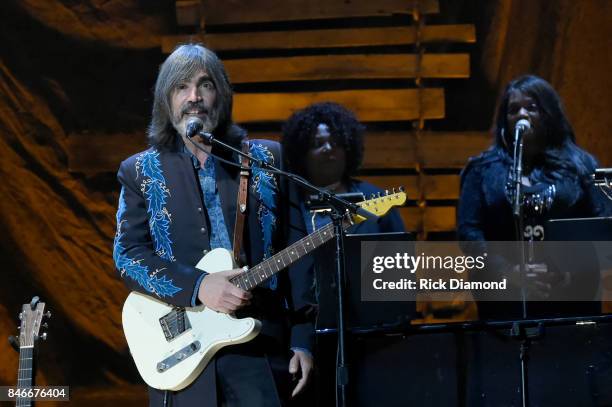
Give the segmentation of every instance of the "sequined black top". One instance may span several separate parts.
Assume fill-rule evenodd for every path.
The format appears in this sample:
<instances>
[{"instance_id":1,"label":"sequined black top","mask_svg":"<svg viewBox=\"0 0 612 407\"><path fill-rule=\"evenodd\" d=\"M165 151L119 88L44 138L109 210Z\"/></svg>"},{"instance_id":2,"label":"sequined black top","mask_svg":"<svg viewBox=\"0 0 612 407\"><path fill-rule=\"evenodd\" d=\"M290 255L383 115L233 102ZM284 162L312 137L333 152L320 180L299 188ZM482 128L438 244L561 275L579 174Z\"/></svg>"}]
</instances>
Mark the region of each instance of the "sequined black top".
<instances>
[{"instance_id":1,"label":"sequined black top","mask_svg":"<svg viewBox=\"0 0 612 407\"><path fill-rule=\"evenodd\" d=\"M463 171L461 177L461 191L457 214L458 239L470 241L504 241L515 240L515 236L512 209L512 193L513 187L510 179L511 161L497 150L492 149L471 160ZM601 216L609 214L612 203L606 200L605 196L593 186L577 178L564 177L548 182L532 182L532 186L523 186L523 201L524 231L526 239L545 240L544 224L548 219Z\"/></svg>"}]
</instances>

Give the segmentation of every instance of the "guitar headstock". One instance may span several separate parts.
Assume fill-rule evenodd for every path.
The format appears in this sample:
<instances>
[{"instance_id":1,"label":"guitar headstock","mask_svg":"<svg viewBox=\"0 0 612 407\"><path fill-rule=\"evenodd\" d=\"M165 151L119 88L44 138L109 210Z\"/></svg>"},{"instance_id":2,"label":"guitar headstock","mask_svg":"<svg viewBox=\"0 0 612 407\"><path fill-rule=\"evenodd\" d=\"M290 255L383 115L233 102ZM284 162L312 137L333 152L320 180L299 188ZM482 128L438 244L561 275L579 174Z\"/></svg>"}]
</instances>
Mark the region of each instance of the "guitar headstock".
<instances>
[{"instance_id":1,"label":"guitar headstock","mask_svg":"<svg viewBox=\"0 0 612 407\"><path fill-rule=\"evenodd\" d=\"M384 194L380 193L376 195L372 195L371 199L357 203L360 207L376 216L383 216L394 207L403 205L406 201L407 197L402 187L396 193L395 188L392 192L386 191ZM359 223L365 221L366 219L356 214L353 218L353 223Z\"/></svg>"},{"instance_id":2,"label":"guitar headstock","mask_svg":"<svg viewBox=\"0 0 612 407\"><path fill-rule=\"evenodd\" d=\"M42 323L44 317L50 318L51 314L50 311L44 312L45 306L45 302L40 302L39 297L35 296L30 303L23 304L19 317L21 321L20 325L19 346L22 347L31 347L35 345L35 342L39 335L41 327L47 325ZM39 336L46 340L46 332Z\"/></svg>"}]
</instances>

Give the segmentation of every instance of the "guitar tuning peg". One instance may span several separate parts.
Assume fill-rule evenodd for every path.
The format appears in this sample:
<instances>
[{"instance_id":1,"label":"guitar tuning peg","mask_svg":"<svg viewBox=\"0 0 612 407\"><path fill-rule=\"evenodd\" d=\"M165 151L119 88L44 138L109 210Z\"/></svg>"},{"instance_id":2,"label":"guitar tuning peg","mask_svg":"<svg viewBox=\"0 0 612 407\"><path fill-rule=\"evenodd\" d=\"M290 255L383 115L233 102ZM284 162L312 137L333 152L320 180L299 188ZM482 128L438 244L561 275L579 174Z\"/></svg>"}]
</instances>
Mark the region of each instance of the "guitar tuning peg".
<instances>
[{"instance_id":1,"label":"guitar tuning peg","mask_svg":"<svg viewBox=\"0 0 612 407\"><path fill-rule=\"evenodd\" d=\"M372 193L370 199L375 199L375 197L376 197L374 193Z\"/></svg>"},{"instance_id":2,"label":"guitar tuning peg","mask_svg":"<svg viewBox=\"0 0 612 407\"><path fill-rule=\"evenodd\" d=\"M393 195L394 194L396 193L396 189L394 187L392 190Z\"/></svg>"},{"instance_id":3,"label":"guitar tuning peg","mask_svg":"<svg viewBox=\"0 0 612 407\"><path fill-rule=\"evenodd\" d=\"M385 190L385 195L389 195L389 190Z\"/></svg>"},{"instance_id":4,"label":"guitar tuning peg","mask_svg":"<svg viewBox=\"0 0 612 407\"><path fill-rule=\"evenodd\" d=\"M400 186L399 189L400 192L404 192L404 187L402 186Z\"/></svg>"},{"instance_id":5,"label":"guitar tuning peg","mask_svg":"<svg viewBox=\"0 0 612 407\"><path fill-rule=\"evenodd\" d=\"M19 315L19 319L22 320L23 318L23 312L20 312Z\"/></svg>"},{"instance_id":6,"label":"guitar tuning peg","mask_svg":"<svg viewBox=\"0 0 612 407\"><path fill-rule=\"evenodd\" d=\"M30 303L30 307L32 311L35 310L37 305L40 300L41 299L37 296L34 296L31 301Z\"/></svg>"},{"instance_id":7,"label":"guitar tuning peg","mask_svg":"<svg viewBox=\"0 0 612 407\"><path fill-rule=\"evenodd\" d=\"M44 328L48 328L48 324L47 323L43 323L42 326Z\"/></svg>"},{"instance_id":8,"label":"guitar tuning peg","mask_svg":"<svg viewBox=\"0 0 612 407\"><path fill-rule=\"evenodd\" d=\"M51 311L48 310L44 315L45 317L50 318L51 318L52 314Z\"/></svg>"},{"instance_id":9,"label":"guitar tuning peg","mask_svg":"<svg viewBox=\"0 0 612 407\"><path fill-rule=\"evenodd\" d=\"M381 192L378 193L378 198L382 197L381 196Z\"/></svg>"},{"instance_id":10,"label":"guitar tuning peg","mask_svg":"<svg viewBox=\"0 0 612 407\"><path fill-rule=\"evenodd\" d=\"M9 336L8 340L10 344L15 351L19 352L19 343L18 339L14 336L10 335L12 336Z\"/></svg>"},{"instance_id":11,"label":"guitar tuning peg","mask_svg":"<svg viewBox=\"0 0 612 407\"><path fill-rule=\"evenodd\" d=\"M48 339L47 338L47 332L43 332L45 333L42 333L41 338L44 340Z\"/></svg>"}]
</instances>

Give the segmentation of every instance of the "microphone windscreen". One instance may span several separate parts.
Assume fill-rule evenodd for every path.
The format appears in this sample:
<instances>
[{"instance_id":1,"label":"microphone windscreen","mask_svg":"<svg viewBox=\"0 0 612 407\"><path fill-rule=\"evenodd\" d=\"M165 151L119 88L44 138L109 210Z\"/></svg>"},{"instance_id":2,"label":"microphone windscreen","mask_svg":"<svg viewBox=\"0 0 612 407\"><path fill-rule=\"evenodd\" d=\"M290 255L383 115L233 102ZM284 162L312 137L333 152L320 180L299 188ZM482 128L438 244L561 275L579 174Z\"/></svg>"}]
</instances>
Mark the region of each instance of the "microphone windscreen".
<instances>
[{"instance_id":1,"label":"microphone windscreen","mask_svg":"<svg viewBox=\"0 0 612 407\"><path fill-rule=\"evenodd\" d=\"M196 117L195 117L188 119L186 126L186 137L191 138L199 134L202 130L204 126L202 120Z\"/></svg>"},{"instance_id":2,"label":"microphone windscreen","mask_svg":"<svg viewBox=\"0 0 612 407\"><path fill-rule=\"evenodd\" d=\"M531 128L531 125L529 121L525 119L520 119L516 124L516 128L520 130L518 131L525 131Z\"/></svg>"}]
</instances>

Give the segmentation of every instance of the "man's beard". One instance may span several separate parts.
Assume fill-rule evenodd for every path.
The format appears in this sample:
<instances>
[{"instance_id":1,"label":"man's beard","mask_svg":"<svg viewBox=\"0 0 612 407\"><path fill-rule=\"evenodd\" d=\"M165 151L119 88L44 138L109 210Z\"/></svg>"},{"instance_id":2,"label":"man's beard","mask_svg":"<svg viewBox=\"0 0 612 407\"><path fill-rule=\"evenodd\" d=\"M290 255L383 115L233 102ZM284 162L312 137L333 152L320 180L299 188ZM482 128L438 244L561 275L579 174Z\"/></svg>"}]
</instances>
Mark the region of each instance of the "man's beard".
<instances>
[{"instance_id":1,"label":"man's beard","mask_svg":"<svg viewBox=\"0 0 612 407\"><path fill-rule=\"evenodd\" d=\"M218 116L217 109L206 109L201 105L190 105L180 110L182 111L179 117L172 115L172 124L176 131L183 137L185 136L187 123L191 117L197 117L202 121L203 125L202 132L207 133L212 133L216 128L218 124ZM206 112L204 118L197 115L186 114L186 112L194 108L194 107Z\"/></svg>"}]
</instances>

